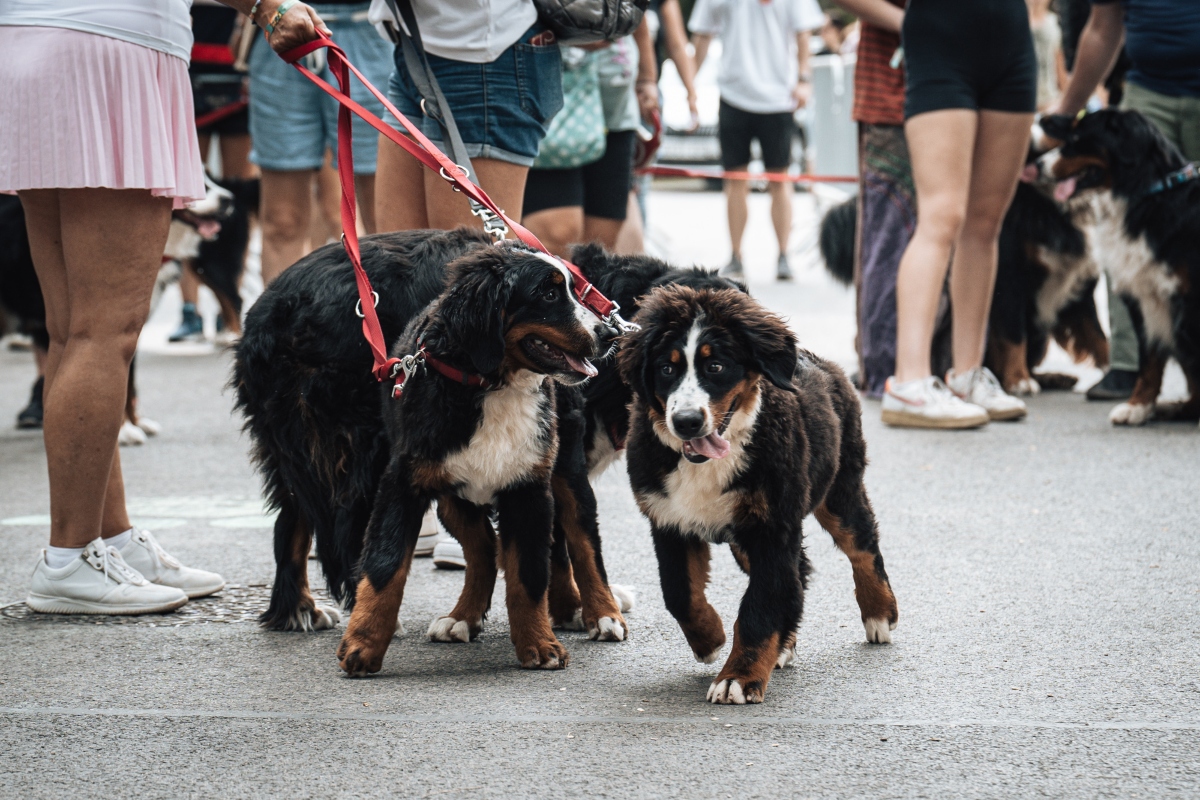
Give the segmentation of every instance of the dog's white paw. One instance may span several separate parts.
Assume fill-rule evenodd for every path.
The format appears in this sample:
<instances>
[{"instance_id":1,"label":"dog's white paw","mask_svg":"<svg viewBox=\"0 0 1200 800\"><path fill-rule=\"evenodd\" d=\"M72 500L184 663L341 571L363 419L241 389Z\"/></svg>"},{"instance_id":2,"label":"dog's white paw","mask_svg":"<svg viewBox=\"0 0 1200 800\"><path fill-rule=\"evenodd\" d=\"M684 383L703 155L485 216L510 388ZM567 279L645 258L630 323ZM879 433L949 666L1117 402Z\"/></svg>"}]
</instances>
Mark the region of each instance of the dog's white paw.
<instances>
[{"instance_id":1,"label":"dog's white paw","mask_svg":"<svg viewBox=\"0 0 1200 800\"><path fill-rule=\"evenodd\" d=\"M1032 377L1027 377L1019 380L1013 387L1009 393L1015 396L1032 396L1041 393L1041 385Z\"/></svg>"},{"instance_id":2,"label":"dog's white paw","mask_svg":"<svg viewBox=\"0 0 1200 800\"><path fill-rule=\"evenodd\" d=\"M737 679L730 680L714 681L709 687L706 698L711 704L746 704L747 700L742 687Z\"/></svg>"},{"instance_id":3,"label":"dog's white paw","mask_svg":"<svg viewBox=\"0 0 1200 800\"><path fill-rule=\"evenodd\" d=\"M589 639L599 641L622 641L626 638L627 632L625 626L620 622L606 616L599 619L595 628L589 630L588 635Z\"/></svg>"},{"instance_id":4,"label":"dog's white paw","mask_svg":"<svg viewBox=\"0 0 1200 800\"><path fill-rule=\"evenodd\" d=\"M431 641L444 642L460 642L467 643L471 641L471 632L469 623L465 620L457 620L449 616L443 616L433 621L428 630L428 636Z\"/></svg>"},{"instance_id":5,"label":"dog's white paw","mask_svg":"<svg viewBox=\"0 0 1200 800\"><path fill-rule=\"evenodd\" d=\"M610 584L609 588L622 613L627 613L633 610L636 600L636 590L634 586L615 584Z\"/></svg>"},{"instance_id":6,"label":"dog's white paw","mask_svg":"<svg viewBox=\"0 0 1200 800\"><path fill-rule=\"evenodd\" d=\"M718 647L708 654L703 656L696 654L694 654L697 661L701 663L708 664L714 663L718 658L721 652L722 647Z\"/></svg>"},{"instance_id":7,"label":"dog's white paw","mask_svg":"<svg viewBox=\"0 0 1200 800\"><path fill-rule=\"evenodd\" d=\"M161 432L161 427L160 423L145 417L139 417L137 425L146 435L151 437L156 436Z\"/></svg>"},{"instance_id":8,"label":"dog's white paw","mask_svg":"<svg viewBox=\"0 0 1200 800\"><path fill-rule=\"evenodd\" d=\"M334 608L321 606L299 608L292 614L283 630L310 632L334 628L341 620L340 612Z\"/></svg>"},{"instance_id":9,"label":"dog's white paw","mask_svg":"<svg viewBox=\"0 0 1200 800\"><path fill-rule=\"evenodd\" d=\"M407 633L402 621L398 617L396 625L396 629L393 635L393 638L400 638L404 637Z\"/></svg>"},{"instance_id":10,"label":"dog's white paw","mask_svg":"<svg viewBox=\"0 0 1200 800\"><path fill-rule=\"evenodd\" d=\"M785 648L780 652L775 665L775 669L780 669L794 665L796 656L795 645Z\"/></svg>"},{"instance_id":11,"label":"dog's white paw","mask_svg":"<svg viewBox=\"0 0 1200 800\"><path fill-rule=\"evenodd\" d=\"M1118 405L1111 410L1109 417L1110 422L1115 425L1142 426L1153 416L1153 406L1126 402Z\"/></svg>"},{"instance_id":12,"label":"dog's white paw","mask_svg":"<svg viewBox=\"0 0 1200 800\"><path fill-rule=\"evenodd\" d=\"M125 421L120 428L118 436L118 444L121 446L137 446L145 444L147 440L147 434L140 428L129 421Z\"/></svg>"},{"instance_id":13,"label":"dog's white paw","mask_svg":"<svg viewBox=\"0 0 1200 800\"><path fill-rule=\"evenodd\" d=\"M577 608L572 618L568 620L558 622L553 626L564 630L581 631L587 629L583 620L582 613L582 608Z\"/></svg>"},{"instance_id":14,"label":"dog's white paw","mask_svg":"<svg viewBox=\"0 0 1200 800\"><path fill-rule=\"evenodd\" d=\"M895 626L883 618L868 618L863 621L868 643L891 643L891 636L890 632Z\"/></svg>"}]
</instances>

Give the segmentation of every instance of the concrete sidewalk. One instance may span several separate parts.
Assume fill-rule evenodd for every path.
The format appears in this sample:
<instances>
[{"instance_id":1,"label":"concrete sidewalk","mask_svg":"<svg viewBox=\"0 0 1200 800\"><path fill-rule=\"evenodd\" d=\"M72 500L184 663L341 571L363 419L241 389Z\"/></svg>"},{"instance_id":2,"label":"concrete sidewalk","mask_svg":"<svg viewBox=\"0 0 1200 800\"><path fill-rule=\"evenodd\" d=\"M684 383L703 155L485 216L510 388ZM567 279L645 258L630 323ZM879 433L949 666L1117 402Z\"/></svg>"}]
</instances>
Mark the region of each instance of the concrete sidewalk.
<instances>
[{"instance_id":1,"label":"concrete sidewalk","mask_svg":"<svg viewBox=\"0 0 1200 800\"><path fill-rule=\"evenodd\" d=\"M1135 431L1111 428L1106 406L1066 392L1035 397L1028 420L963 434L884 429L876 403L863 404L871 467L866 474L901 615L892 646L865 645L848 564L814 522L807 525L814 567L795 668L775 674L763 706L710 707L703 695L718 666L697 664L663 605L647 525L635 507L620 465L597 485L609 577L639 589L627 643L593 643L574 633L559 634L572 656L567 670L541 674L516 667L500 586L485 633L471 645L432 644L422 635L431 620L452 607L463 578L418 560L400 616L409 633L393 643L381 674L365 681L344 679L333 656L341 630L309 634L265 634L249 620L263 608L273 572L270 529L227 392L228 356L214 351L176 357L150 349L138 361L142 409L165 428L157 440L121 453L134 516L185 562L221 571L233 585L219 597L194 603L174 615L139 619L43 620L9 605L0 616L0 796L13 798L238 796L571 797L1186 797L1200 795L1200 658L1194 632L1200 625L1200 503L1195 492L1200 436L1194 424L1156 424ZM34 376L28 355L1 352L0 365L0 605L23 600L36 549L45 543L47 498L41 436L10 429ZM759 228L764 258L748 262L754 294L791 319L807 344L845 363L852 355L853 299L812 264L800 263L791 287L768 282L773 255ZM701 213L718 229L719 197L656 196L658 216L682 262L722 263L727 255L715 233L685 224ZM730 631L745 580L724 548L717 548L710 596Z\"/></svg>"}]
</instances>

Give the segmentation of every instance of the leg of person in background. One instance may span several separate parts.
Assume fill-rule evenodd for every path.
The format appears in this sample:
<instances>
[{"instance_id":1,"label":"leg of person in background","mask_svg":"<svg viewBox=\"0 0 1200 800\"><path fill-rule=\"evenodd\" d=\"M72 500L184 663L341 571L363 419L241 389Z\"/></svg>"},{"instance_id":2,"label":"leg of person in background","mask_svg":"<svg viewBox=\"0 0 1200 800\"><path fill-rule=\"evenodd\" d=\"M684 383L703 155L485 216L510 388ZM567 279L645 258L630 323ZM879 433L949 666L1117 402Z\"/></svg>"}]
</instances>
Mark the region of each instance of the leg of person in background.
<instances>
[{"instance_id":1,"label":"leg of person in background","mask_svg":"<svg viewBox=\"0 0 1200 800\"><path fill-rule=\"evenodd\" d=\"M47 352L35 338L32 349L38 376L32 388L28 405L17 414L17 429L38 429L43 427L44 409L43 403Z\"/></svg>"},{"instance_id":2,"label":"leg of person in background","mask_svg":"<svg viewBox=\"0 0 1200 800\"><path fill-rule=\"evenodd\" d=\"M324 165L315 175L312 190L314 196L309 237L310 247L316 249L338 239L341 232L340 204L341 200L340 180L337 172L333 167L332 150L326 149Z\"/></svg>"},{"instance_id":3,"label":"leg of person in background","mask_svg":"<svg viewBox=\"0 0 1200 800\"><path fill-rule=\"evenodd\" d=\"M621 255L640 255L645 253L645 240L644 221L642 216L638 190L634 188L629 195L626 218L617 237L614 252Z\"/></svg>"},{"instance_id":4,"label":"leg of person in background","mask_svg":"<svg viewBox=\"0 0 1200 800\"><path fill-rule=\"evenodd\" d=\"M175 343L190 341L198 341L203 339L203 323L198 311L198 300L200 281L188 261L184 261L181 265L179 284L182 301L181 321L178 327L168 335L168 342ZM198 133L198 138L202 163L207 165L211 143L211 133Z\"/></svg>"},{"instance_id":5,"label":"leg of person in background","mask_svg":"<svg viewBox=\"0 0 1200 800\"><path fill-rule=\"evenodd\" d=\"M755 115L751 117L756 135L760 142L765 172L772 174L786 174L791 162L792 144L796 134L796 125L792 113ZM781 181L772 181L767 183L771 201L771 215L778 246L777 280L792 280L792 274L787 254L792 222L792 196L795 190L792 183Z\"/></svg>"},{"instance_id":6,"label":"leg of person in background","mask_svg":"<svg viewBox=\"0 0 1200 800\"><path fill-rule=\"evenodd\" d=\"M253 141L248 133L222 133L219 138L222 163L222 177L243 180L252 180L259 177L258 169L249 159ZM223 307L220 315L217 320L217 330L219 335L223 329L239 337L241 330L241 318L235 318L232 309L227 310ZM242 255L242 268L238 282L239 290L241 285L240 277L245 271L245 258L248 253L249 237L247 237L247 252ZM254 209L251 214L256 217L258 210Z\"/></svg>"},{"instance_id":7,"label":"leg of person in background","mask_svg":"<svg viewBox=\"0 0 1200 800\"><path fill-rule=\"evenodd\" d=\"M582 205L576 205L544 209L525 215L522 224L527 228L555 255L569 259L572 245L591 240L585 236L585 220Z\"/></svg>"},{"instance_id":8,"label":"leg of person in background","mask_svg":"<svg viewBox=\"0 0 1200 800\"><path fill-rule=\"evenodd\" d=\"M379 231L394 231L428 229L430 225L424 201L424 173L427 168L393 142L381 134L379 138L376 182L386 190L375 193L375 220ZM413 198L421 199L413 203Z\"/></svg>"},{"instance_id":9,"label":"leg of person in background","mask_svg":"<svg viewBox=\"0 0 1200 800\"><path fill-rule=\"evenodd\" d=\"M787 256L787 251L792 223L792 195L795 189L790 182L772 181L768 185L771 201L771 217L779 249L779 255L777 265L777 280L791 280L793 276ZM786 167L782 170L771 170L770 172L786 174Z\"/></svg>"},{"instance_id":10,"label":"leg of person in background","mask_svg":"<svg viewBox=\"0 0 1200 800\"><path fill-rule=\"evenodd\" d=\"M585 215L583 223L583 241L600 243L607 251L616 252L617 245L625 220Z\"/></svg>"},{"instance_id":11,"label":"leg of person in background","mask_svg":"<svg viewBox=\"0 0 1200 800\"><path fill-rule=\"evenodd\" d=\"M741 245L748 218L748 206L749 184L746 180L724 179L724 190L727 206L727 217L731 246L731 257L729 262L721 271L722 275L740 280L744 278L744 272L741 255ZM730 171L741 172L748 170L748 164L726 168Z\"/></svg>"},{"instance_id":12,"label":"leg of person in background","mask_svg":"<svg viewBox=\"0 0 1200 800\"><path fill-rule=\"evenodd\" d=\"M312 185L314 170L281 171L262 169L260 220L262 231L262 273L264 288L276 277L308 252L312 205Z\"/></svg>"}]
</instances>

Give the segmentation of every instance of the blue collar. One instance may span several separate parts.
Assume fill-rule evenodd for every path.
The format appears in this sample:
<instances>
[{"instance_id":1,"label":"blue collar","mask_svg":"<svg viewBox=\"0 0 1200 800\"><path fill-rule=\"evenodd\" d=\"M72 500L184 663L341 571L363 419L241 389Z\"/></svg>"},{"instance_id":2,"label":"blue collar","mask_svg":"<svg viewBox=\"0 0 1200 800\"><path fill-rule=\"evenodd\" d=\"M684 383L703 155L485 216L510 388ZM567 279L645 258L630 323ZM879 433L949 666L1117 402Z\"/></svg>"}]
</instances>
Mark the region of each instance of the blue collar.
<instances>
[{"instance_id":1,"label":"blue collar","mask_svg":"<svg viewBox=\"0 0 1200 800\"><path fill-rule=\"evenodd\" d=\"M1169 174L1162 179L1153 183L1142 193L1142 197L1162 192L1180 185L1192 180L1200 179L1200 172L1195 163L1188 163L1184 167Z\"/></svg>"}]
</instances>

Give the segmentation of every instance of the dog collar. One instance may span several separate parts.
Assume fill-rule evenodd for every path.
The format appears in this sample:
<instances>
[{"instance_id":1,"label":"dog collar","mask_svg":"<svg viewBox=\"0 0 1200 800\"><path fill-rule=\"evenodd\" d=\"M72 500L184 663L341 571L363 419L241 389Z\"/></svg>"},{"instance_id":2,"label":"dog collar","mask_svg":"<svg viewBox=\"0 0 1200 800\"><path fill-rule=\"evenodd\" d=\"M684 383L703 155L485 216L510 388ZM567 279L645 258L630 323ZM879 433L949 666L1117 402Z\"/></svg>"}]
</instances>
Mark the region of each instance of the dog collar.
<instances>
[{"instance_id":1,"label":"dog collar","mask_svg":"<svg viewBox=\"0 0 1200 800\"><path fill-rule=\"evenodd\" d=\"M1144 197L1165 191L1193 180L1200 179L1200 172L1195 163L1188 163L1184 167L1169 174L1162 179L1153 183L1141 196Z\"/></svg>"},{"instance_id":2,"label":"dog collar","mask_svg":"<svg viewBox=\"0 0 1200 800\"><path fill-rule=\"evenodd\" d=\"M445 377L461 385L488 389L492 384L483 376L458 369L429 354L418 339L418 352L399 359L393 367L392 375L395 381L392 392L392 399L402 398L404 388L408 380L427 365Z\"/></svg>"}]
</instances>

